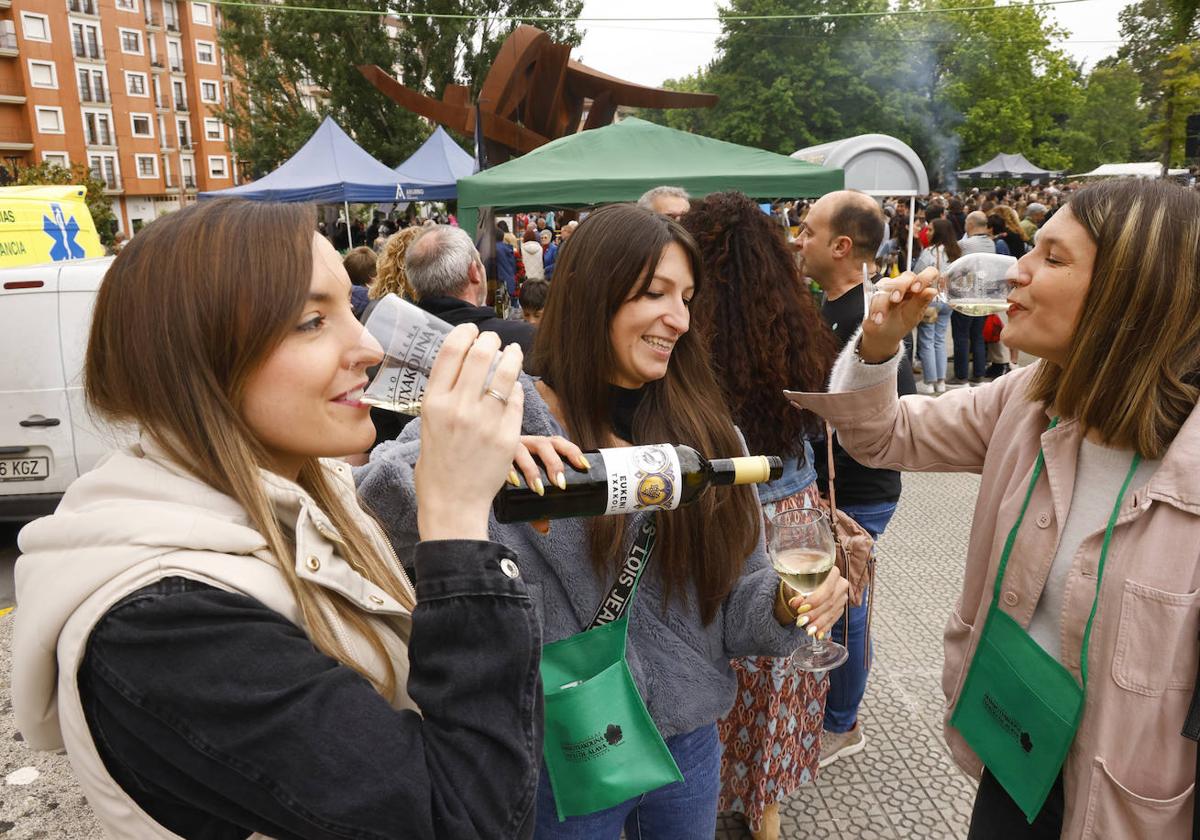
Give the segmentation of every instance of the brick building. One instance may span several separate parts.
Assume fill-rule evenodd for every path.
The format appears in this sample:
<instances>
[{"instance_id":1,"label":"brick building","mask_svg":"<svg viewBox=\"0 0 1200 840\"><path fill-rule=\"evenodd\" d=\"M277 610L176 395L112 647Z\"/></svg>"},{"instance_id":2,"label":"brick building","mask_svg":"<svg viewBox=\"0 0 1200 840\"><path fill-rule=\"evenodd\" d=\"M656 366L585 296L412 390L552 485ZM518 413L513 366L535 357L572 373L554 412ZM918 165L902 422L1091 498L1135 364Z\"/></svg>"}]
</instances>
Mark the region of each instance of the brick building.
<instances>
[{"instance_id":1,"label":"brick building","mask_svg":"<svg viewBox=\"0 0 1200 840\"><path fill-rule=\"evenodd\" d=\"M212 111L228 101L233 83L217 41L220 14L216 4L189 0L0 0L0 164L47 162L64 164L85 163L107 186L120 227L127 235L160 215L195 200L195 192L234 186L237 174L225 127Z\"/></svg>"}]
</instances>

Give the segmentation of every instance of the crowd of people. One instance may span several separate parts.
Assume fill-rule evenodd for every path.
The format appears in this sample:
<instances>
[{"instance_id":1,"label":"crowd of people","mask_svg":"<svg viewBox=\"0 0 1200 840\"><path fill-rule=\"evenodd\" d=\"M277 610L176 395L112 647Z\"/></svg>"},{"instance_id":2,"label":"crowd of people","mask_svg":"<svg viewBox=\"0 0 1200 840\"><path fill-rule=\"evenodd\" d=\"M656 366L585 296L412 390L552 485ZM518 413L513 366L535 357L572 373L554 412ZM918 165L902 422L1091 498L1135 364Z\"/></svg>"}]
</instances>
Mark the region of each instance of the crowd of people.
<instances>
[{"instance_id":1,"label":"crowd of people","mask_svg":"<svg viewBox=\"0 0 1200 840\"><path fill-rule=\"evenodd\" d=\"M864 539L879 540L898 507L904 470L975 472L982 476L959 602L947 605L944 677L948 744L960 768L980 780L969 838L1190 837L1197 745L1183 736L1198 665L1200 562L1180 548L1198 528L1196 399L1200 394L1200 194L1168 183L1127 181L927 196L915 206L847 190L764 209L737 191L696 198L673 186L572 218L546 211L496 225L494 261L457 225L411 226L343 254L313 224L312 208L216 199L155 221L126 246L103 281L88 346L84 388L96 412L141 434L71 486L57 512L21 531L12 684L18 727L31 747L66 750L90 804L113 837L377 837L710 840L720 809L740 812L757 840L779 838L781 802L872 738L858 717L873 660L870 587L854 602L839 569L805 596L775 575L764 539L773 515L836 503ZM655 535L629 616L626 658L633 683L681 778L585 814L563 815L542 751L548 705L539 676L542 646L583 633L650 527ZM665 442L687 444L709 458L763 452L783 459L783 476L761 485L724 488L676 511L500 524L490 504L505 481L553 495L591 451ZM357 399L385 352L362 326L385 295L397 295L453 325L429 377L419 418L400 425ZM1019 258L1000 347L1038 361L1018 367L987 348L985 323L961 322L934 299L939 271L964 254L1004 251ZM829 673L800 670L790 654L824 636L846 645L850 659ZM503 318L489 302L489 280L520 301L521 319Z\"/></svg>"}]
</instances>

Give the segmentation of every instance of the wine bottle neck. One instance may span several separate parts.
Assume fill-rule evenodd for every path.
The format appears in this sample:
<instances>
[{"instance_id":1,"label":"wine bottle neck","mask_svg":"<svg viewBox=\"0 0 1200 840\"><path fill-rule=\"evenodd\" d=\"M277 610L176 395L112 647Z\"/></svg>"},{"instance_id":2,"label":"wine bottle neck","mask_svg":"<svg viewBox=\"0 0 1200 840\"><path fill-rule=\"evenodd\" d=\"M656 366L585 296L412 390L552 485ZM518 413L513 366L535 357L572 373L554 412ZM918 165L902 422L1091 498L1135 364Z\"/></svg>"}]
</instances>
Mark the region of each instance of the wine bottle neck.
<instances>
[{"instance_id":1,"label":"wine bottle neck","mask_svg":"<svg viewBox=\"0 0 1200 840\"><path fill-rule=\"evenodd\" d=\"M713 470L712 483L718 485L740 485L766 482L780 477L782 467L776 468L774 461L778 464L778 459L772 459L765 456L753 456L723 459L714 459L710 461Z\"/></svg>"}]
</instances>

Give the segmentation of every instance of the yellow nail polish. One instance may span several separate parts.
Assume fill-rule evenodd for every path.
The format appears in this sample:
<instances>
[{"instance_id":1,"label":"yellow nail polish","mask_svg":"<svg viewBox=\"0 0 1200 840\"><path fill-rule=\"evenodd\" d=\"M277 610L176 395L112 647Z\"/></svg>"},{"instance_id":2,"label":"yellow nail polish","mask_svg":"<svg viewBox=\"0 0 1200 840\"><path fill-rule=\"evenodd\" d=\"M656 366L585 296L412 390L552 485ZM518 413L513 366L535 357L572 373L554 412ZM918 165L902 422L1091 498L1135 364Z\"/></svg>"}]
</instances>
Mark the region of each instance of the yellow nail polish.
<instances>
[{"instance_id":1,"label":"yellow nail polish","mask_svg":"<svg viewBox=\"0 0 1200 840\"><path fill-rule=\"evenodd\" d=\"M797 609L797 613L801 614L805 613L811 610L812 608L811 604L806 603Z\"/></svg>"},{"instance_id":2,"label":"yellow nail polish","mask_svg":"<svg viewBox=\"0 0 1200 840\"><path fill-rule=\"evenodd\" d=\"M809 621L809 617L801 614L798 618L796 623L798 627L804 627Z\"/></svg>"},{"instance_id":3,"label":"yellow nail polish","mask_svg":"<svg viewBox=\"0 0 1200 840\"><path fill-rule=\"evenodd\" d=\"M560 471L556 476L554 482L557 487L562 490L566 490L567 486L564 473Z\"/></svg>"},{"instance_id":4,"label":"yellow nail polish","mask_svg":"<svg viewBox=\"0 0 1200 840\"><path fill-rule=\"evenodd\" d=\"M544 496L545 490L543 483L540 479L535 479L532 488L536 494L540 496Z\"/></svg>"},{"instance_id":5,"label":"yellow nail polish","mask_svg":"<svg viewBox=\"0 0 1200 840\"><path fill-rule=\"evenodd\" d=\"M510 470L508 477L508 482L515 487L520 487L520 478L515 470Z\"/></svg>"},{"instance_id":6,"label":"yellow nail polish","mask_svg":"<svg viewBox=\"0 0 1200 840\"><path fill-rule=\"evenodd\" d=\"M589 470L592 468L589 460L585 457L581 455L579 460L582 464L584 469Z\"/></svg>"}]
</instances>

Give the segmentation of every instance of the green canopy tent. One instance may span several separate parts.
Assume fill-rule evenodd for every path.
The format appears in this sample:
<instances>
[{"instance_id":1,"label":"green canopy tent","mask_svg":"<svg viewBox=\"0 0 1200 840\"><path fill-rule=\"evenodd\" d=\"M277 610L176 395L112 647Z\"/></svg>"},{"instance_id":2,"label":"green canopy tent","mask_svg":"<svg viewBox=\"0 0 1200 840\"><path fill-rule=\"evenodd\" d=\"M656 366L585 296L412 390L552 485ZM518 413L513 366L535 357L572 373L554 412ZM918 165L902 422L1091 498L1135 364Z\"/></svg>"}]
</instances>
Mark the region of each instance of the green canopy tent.
<instances>
[{"instance_id":1,"label":"green canopy tent","mask_svg":"<svg viewBox=\"0 0 1200 840\"><path fill-rule=\"evenodd\" d=\"M507 212L524 209L587 206L637 200L647 189L662 185L680 186L696 197L723 190L739 190L754 198L815 197L843 187L843 170L830 169L766 151L720 141L628 117L619 123L562 137L513 160L457 181L460 227L475 232L479 208L488 207Z\"/></svg>"}]
</instances>

